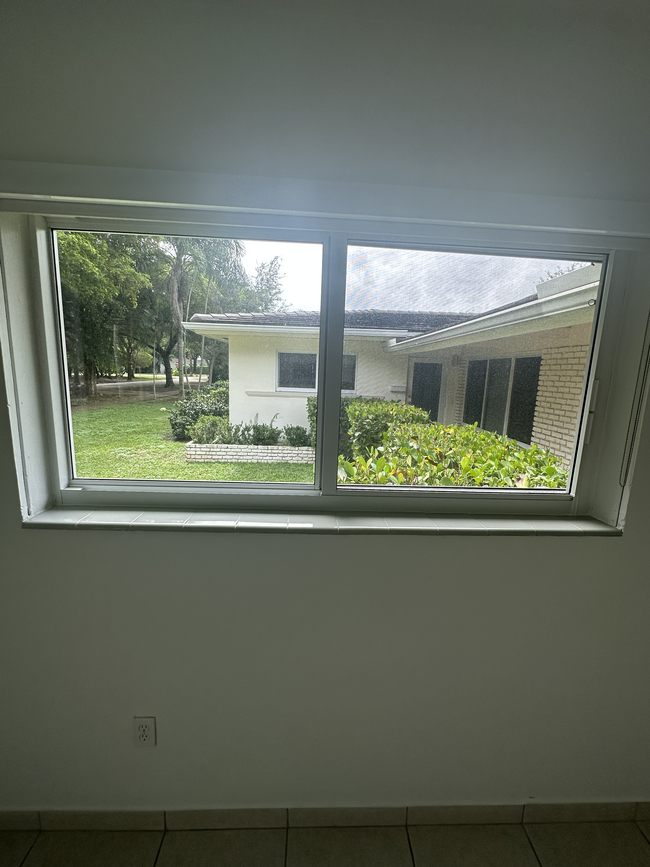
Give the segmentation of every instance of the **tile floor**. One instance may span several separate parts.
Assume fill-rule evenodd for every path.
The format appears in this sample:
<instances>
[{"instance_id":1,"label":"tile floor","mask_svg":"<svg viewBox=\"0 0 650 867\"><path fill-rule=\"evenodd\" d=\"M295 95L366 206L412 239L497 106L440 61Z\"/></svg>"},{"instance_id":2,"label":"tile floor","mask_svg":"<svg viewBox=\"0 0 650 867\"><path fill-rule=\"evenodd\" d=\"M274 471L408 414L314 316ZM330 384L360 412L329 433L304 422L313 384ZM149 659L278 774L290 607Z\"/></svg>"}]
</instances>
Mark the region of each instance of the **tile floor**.
<instances>
[{"instance_id":1,"label":"tile floor","mask_svg":"<svg viewBox=\"0 0 650 867\"><path fill-rule=\"evenodd\" d=\"M197 831L0 831L0 867L541 867L650 867L650 822L547 823L543 824L447 825L401 827L352 827Z\"/></svg>"}]
</instances>

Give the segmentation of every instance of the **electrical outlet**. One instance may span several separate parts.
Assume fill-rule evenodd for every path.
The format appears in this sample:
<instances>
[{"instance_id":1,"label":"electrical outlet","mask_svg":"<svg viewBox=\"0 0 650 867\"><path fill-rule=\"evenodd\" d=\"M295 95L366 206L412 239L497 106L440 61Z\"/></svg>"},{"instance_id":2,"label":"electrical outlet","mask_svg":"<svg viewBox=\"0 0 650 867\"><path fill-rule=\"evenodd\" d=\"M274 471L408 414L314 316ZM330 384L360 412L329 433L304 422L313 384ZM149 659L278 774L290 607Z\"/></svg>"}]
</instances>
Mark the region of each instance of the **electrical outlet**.
<instances>
[{"instance_id":1,"label":"electrical outlet","mask_svg":"<svg viewBox=\"0 0 650 867\"><path fill-rule=\"evenodd\" d=\"M134 733L136 746L143 747L155 747L157 742L156 733L156 717L134 717Z\"/></svg>"}]
</instances>

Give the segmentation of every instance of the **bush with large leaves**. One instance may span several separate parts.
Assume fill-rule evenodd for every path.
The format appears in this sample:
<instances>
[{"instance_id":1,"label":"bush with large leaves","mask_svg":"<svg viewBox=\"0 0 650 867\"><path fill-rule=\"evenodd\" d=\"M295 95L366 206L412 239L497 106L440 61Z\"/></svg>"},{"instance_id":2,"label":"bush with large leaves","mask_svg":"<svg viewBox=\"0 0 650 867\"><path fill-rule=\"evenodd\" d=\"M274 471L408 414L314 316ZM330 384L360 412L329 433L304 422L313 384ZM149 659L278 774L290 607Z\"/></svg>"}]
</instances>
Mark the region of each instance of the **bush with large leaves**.
<instances>
[{"instance_id":1,"label":"bush with large leaves","mask_svg":"<svg viewBox=\"0 0 650 867\"><path fill-rule=\"evenodd\" d=\"M356 452L352 460L339 459L339 480L343 483L359 484L542 488L564 488L567 482L567 472L560 458L535 445L525 449L512 439L477 429L476 425L445 425L431 422L431 424L394 425L384 432L381 446L370 448L366 453Z\"/></svg>"}]
</instances>

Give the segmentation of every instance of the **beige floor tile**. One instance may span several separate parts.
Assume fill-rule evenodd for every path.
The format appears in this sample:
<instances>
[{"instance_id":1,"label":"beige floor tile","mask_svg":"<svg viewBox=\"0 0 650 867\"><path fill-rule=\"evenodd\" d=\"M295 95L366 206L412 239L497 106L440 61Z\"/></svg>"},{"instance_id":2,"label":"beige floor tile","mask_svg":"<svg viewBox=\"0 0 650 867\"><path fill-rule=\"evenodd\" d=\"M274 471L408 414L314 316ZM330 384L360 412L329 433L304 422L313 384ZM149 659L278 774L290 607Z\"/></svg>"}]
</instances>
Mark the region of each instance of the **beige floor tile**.
<instances>
[{"instance_id":1,"label":"beige floor tile","mask_svg":"<svg viewBox=\"0 0 650 867\"><path fill-rule=\"evenodd\" d=\"M38 831L0 831L0 867L20 867L38 835Z\"/></svg>"},{"instance_id":2,"label":"beige floor tile","mask_svg":"<svg viewBox=\"0 0 650 867\"><path fill-rule=\"evenodd\" d=\"M522 825L447 825L409 827L409 833L416 867L538 867L538 861Z\"/></svg>"},{"instance_id":3,"label":"beige floor tile","mask_svg":"<svg viewBox=\"0 0 650 867\"><path fill-rule=\"evenodd\" d=\"M405 828L295 828L289 830L286 867L413 867Z\"/></svg>"},{"instance_id":4,"label":"beige floor tile","mask_svg":"<svg viewBox=\"0 0 650 867\"><path fill-rule=\"evenodd\" d=\"M650 867L650 845L637 826L633 823L604 822L606 823L556 823L527 825L526 829L539 859L543 867Z\"/></svg>"},{"instance_id":5,"label":"beige floor tile","mask_svg":"<svg viewBox=\"0 0 650 867\"><path fill-rule=\"evenodd\" d=\"M163 832L109 831L52 831L41 833L25 862L23 867L154 867Z\"/></svg>"},{"instance_id":6,"label":"beige floor tile","mask_svg":"<svg viewBox=\"0 0 650 867\"><path fill-rule=\"evenodd\" d=\"M238 830L170 831L166 833L156 867L285 867L286 829L249 829Z\"/></svg>"}]
</instances>

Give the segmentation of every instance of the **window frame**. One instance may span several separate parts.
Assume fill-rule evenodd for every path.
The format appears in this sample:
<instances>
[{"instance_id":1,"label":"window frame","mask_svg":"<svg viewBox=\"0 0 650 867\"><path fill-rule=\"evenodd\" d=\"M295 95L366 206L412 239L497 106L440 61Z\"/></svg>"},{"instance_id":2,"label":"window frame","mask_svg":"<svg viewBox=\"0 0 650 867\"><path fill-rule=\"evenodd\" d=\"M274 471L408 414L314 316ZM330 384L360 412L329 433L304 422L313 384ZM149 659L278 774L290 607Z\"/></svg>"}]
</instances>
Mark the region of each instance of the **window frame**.
<instances>
[{"instance_id":1,"label":"window frame","mask_svg":"<svg viewBox=\"0 0 650 867\"><path fill-rule=\"evenodd\" d=\"M3 279L1 343L11 407L10 414L24 518L56 505L85 508L335 511L344 512L554 516L591 515L612 525L622 526L638 439L636 433L646 400L644 364L649 354L649 339L644 328L648 313L642 266L650 264L650 245L646 239L593 236L584 233L420 223L409 220L374 221L353 217L305 217L217 211L166 213L144 206L116 205L108 209L94 203L89 217L76 205L37 204L21 213L1 214ZM317 375L319 402L315 485L239 483L157 482L76 479L66 444L70 430L54 275L56 253L49 237L54 229L120 231L267 240L299 240L324 244L323 285ZM358 244L564 259L602 260L605 267L589 358L601 349L595 366L590 362L571 486L568 491L493 489L429 489L337 486L335 470L338 463L338 427L344 331L345 281L348 245ZM38 390L15 359L33 353L33 370L43 375ZM597 458L610 452L605 471ZM32 316L20 316L26 303ZM621 341L621 331L632 336Z\"/></svg>"},{"instance_id":2,"label":"window frame","mask_svg":"<svg viewBox=\"0 0 650 867\"><path fill-rule=\"evenodd\" d=\"M302 352L298 350L276 350L276 392L300 392L309 395L313 395L317 394L318 375L318 352ZM280 378L280 355L313 355L315 360L314 387L304 387L282 386L279 384Z\"/></svg>"}]
</instances>

